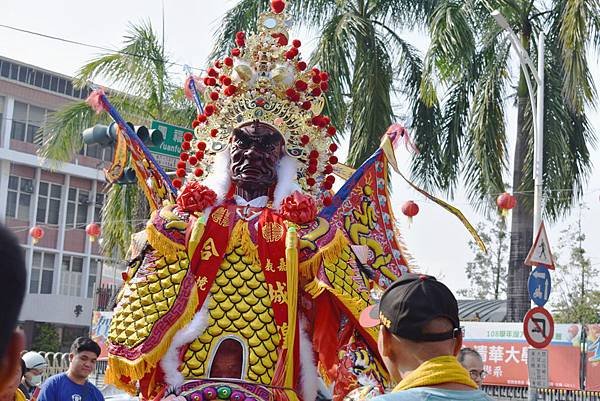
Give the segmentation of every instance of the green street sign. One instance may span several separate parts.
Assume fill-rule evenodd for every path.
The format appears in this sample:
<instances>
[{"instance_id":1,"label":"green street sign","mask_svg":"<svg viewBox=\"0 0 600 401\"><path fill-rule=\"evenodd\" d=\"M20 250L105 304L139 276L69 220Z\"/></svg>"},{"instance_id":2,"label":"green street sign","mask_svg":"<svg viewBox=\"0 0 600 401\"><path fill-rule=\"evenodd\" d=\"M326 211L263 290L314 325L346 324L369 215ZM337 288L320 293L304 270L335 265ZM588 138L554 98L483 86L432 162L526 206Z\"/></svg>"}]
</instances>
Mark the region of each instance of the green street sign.
<instances>
[{"instance_id":1,"label":"green street sign","mask_svg":"<svg viewBox=\"0 0 600 401\"><path fill-rule=\"evenodd\" d=\"M164 141L158 146L148 146L149 149L161 166L174 169L175 167L181 151L181 144L183 141L183 136L185 132L191 132L191 129L172 125L164 122L154 120L151 124L151 129L158 129L164 134Z\"/></svg>"}]
</instances>

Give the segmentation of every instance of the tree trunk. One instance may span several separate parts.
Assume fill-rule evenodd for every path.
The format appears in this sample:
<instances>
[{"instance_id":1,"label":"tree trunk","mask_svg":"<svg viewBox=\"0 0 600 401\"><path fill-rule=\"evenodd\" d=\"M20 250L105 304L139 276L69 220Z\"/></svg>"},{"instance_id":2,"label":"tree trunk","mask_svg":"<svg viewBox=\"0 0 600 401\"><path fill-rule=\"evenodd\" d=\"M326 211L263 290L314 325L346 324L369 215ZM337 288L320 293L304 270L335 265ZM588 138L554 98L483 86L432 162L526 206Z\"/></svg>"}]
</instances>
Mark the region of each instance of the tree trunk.
<instances>
[{"instance_id":1,"label":"tree trunk","mask_svg":"<svg viewBox=\"0 0 600 401\"><path fill-rule=\"evenodd\" d=\"M524 125L525 111L529 101L526 83L522 71L519 80L517 108L518 107L516 142L513 173L513 191L518 203L512 212L512 218L507 289L507 321L522 321L531 304L528 292L527 283L531 268L523 264L532 245L533 227L533 212L525 206L525 198L533 196L531 192L522 193L522 184L525 174L533 174L529 171L524 172L523 168L526 155L529 149L528 142L528 134ZM524 49L528 48L527 44L528 40L524 40Z\"/></svg>"}]
</instances>

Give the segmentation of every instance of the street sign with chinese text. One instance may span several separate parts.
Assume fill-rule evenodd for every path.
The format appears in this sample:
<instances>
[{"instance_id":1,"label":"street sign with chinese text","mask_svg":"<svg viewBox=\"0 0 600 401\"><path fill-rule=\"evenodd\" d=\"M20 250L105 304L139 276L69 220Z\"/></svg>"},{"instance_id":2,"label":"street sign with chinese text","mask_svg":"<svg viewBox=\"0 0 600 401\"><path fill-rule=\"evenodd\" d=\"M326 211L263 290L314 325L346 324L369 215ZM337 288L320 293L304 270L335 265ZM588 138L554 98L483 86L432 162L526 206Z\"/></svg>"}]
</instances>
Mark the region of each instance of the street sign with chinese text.
<instances>
[{"instance_id":1,"label":"street sign with chinese text","mask_svg":"<svg viewBox=\"0 0 600 401\"><path fill-rule=\"evenodd\" d=\"M538 306L543 307L548 300L551 290L551 280L550 273L545 266L537 266L531 273L528 280L528 287L530 299Z\"/></svg>"},{"instance_id":2,"label":"street sign with chinese text","mask_svg":"<svg viewBox=\"0 0 600 401\"><path fill-rule=\"evenodd\" d=\"M175 169L175 167L181 151L181 144L183 141L183 134L192 130L190 129L177 126L154 120L151 124L151 129L158 129L164 134L164 141L158 146L148 146L149 149L161 166L166 168Z\"/></svg>"},{"instance_id":3,"label":"street sign with chinese text","mask_svg":"<svg viewBox=\"0 0 600 401\"><path fill-rule=\"evenodd\" d=\"M548 375L548 350L544 349L528 349L528 374L530 387L537 388L547 388L549 384Z\"/></svg>"}]
</instances>

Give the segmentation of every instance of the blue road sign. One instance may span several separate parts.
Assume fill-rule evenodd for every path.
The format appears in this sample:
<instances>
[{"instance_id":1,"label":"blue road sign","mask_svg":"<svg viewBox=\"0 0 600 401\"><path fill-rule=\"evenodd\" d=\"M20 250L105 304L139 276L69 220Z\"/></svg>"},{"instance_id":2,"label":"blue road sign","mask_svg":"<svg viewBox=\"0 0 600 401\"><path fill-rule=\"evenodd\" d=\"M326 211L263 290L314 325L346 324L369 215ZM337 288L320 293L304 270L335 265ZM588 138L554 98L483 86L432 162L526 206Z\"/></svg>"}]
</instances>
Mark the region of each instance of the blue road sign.
<instances>
[{"instance_id":1,"label":"blue road sign","mask_svg":"<svg viewBox=\"0 0 600 401\"><path fill-rule=\"evenodd\" d=\"M528 287L530 299L538 306L543 307L548 300L551 290L551 280L549 270L543 266L537 266L531 273L528 280Z\"/></svg>"}]
</instances>

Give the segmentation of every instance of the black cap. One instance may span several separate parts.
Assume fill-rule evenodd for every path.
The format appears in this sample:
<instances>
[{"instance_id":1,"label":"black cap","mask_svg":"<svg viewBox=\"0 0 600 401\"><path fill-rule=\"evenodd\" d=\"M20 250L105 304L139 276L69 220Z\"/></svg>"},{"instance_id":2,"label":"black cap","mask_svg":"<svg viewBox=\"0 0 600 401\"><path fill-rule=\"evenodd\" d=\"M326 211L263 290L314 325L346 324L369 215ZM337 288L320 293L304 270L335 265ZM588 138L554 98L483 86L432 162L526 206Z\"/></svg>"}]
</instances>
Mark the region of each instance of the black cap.
<instances>
[{"instance_id":1,"label":"black cap","mask_svg":"<svg viewBox=\"0 0 600 401\"><path fill-rule=\"evenodd\" d=\"M458 337L461 333L457 301L451 291L434 277L420 274L407 273L388 287L383 294L378 304L370 306L361 313L360 322L363 327L374 327L382 323L391 332L400 337L419 342L441 341ZM423 333L422 328L431 321L440 317L447 318L452 324L454 329L441 333Z\"/></svg>"}]
</instances>

